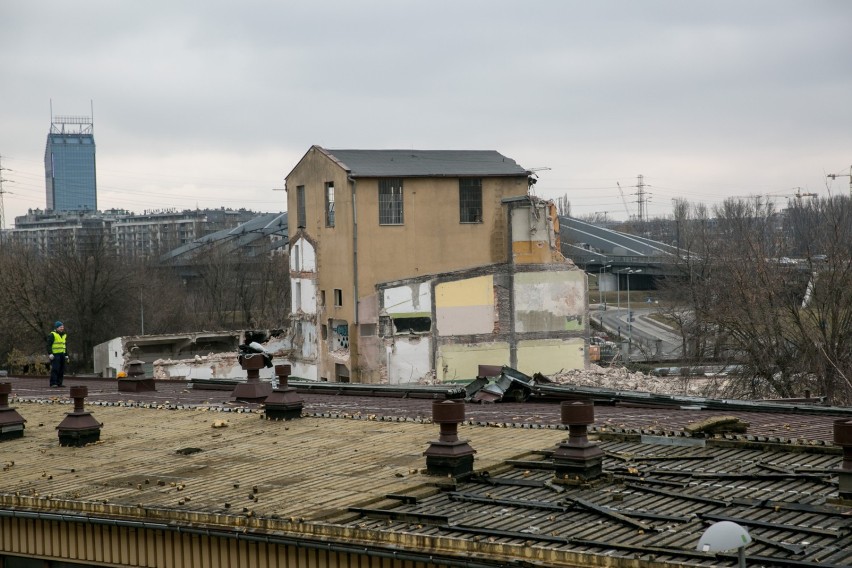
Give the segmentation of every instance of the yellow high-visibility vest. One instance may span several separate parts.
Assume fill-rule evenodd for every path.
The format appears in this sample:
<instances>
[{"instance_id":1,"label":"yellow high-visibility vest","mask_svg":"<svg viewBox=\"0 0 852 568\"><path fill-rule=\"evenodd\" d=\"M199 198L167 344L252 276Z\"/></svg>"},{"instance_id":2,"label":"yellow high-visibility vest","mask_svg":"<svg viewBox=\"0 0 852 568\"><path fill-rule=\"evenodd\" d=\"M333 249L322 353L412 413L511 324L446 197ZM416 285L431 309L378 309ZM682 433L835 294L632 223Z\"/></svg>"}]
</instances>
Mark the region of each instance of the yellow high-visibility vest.
<instances>
[{"instance_id":1,"label":"yellow high-visibility vest","mask_svg":"<svg viewBox=\"0 0 852 568\"><path fill-rule=\"evenodd\" d=\"M53 336L52 349L52 353L57 354L62 353L66 353L66 334L60 334L55 331L50 332Z\"/></svg>"}]
</instances>

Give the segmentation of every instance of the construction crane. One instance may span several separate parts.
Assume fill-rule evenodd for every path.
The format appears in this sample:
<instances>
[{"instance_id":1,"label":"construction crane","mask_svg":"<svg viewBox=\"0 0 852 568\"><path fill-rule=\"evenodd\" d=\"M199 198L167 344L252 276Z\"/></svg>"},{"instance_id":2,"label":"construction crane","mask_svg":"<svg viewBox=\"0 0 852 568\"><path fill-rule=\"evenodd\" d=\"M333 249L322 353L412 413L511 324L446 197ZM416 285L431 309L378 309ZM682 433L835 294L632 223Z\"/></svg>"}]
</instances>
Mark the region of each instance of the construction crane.
<instances>
[{"instance_id":1,"label":"construction crane","mask_svg":"<svg viewBox=\"0 0 852 568\"><path fill-rule=\"evenodd\" d=\"M617 180L617 185L624 205L626 212L628 216L628 221L631 217L630 213L628 204L622 189L619 182Z\"/></svg>"},{"instance_id":2,"label":"construction crane","mask_svg":"<svg viewBox=\"0 0 852 568\"><path fill-rule=\"evenodd\" d=\"M731 196L736 199L749 199L763 197L772 199L785 198L789 201L789 200L794 198L800 201L804 198L817 198L819 194L807 192L802 192L802 187L791 188L796 190L796 193L792 194L784 193L769 193L763 194L741 195Z\"/></svg>"},{"instance_id":3,"label":"construction crane","mask_svg":"<svg viewBox=\"0 0 852 568\"><path fill-rule=\"evenodd\" d=\"M794 189L797 189L796 193L788 197L788 199L795 198L800 200L805 197L815 198L819 196L815 193L802 193L802 187L798 187Z\"/></svg>"},{"instance_id":4,"label":"construction crane","mask_svg":"<svg viewBox=\"0 0 852 568\"><path fill-rule=\"evenodd\" d=\"M852 166L850 166L850 173L846 174L828 174L826 177L832 180L834 180L838 177L849 177L850 179L850 196L852 196Z\"/></svg>"}]
</instances>

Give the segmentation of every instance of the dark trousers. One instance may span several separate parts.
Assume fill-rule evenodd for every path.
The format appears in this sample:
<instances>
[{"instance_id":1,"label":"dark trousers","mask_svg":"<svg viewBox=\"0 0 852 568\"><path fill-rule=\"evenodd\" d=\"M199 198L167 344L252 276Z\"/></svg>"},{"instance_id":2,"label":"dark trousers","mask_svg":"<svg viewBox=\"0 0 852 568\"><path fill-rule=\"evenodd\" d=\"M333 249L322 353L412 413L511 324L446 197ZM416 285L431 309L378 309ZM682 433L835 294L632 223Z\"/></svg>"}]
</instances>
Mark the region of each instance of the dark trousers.
<instances>
[{"instance_id":1,"label":"dark trousers","mask_svg":"<svg viewBox=\"0 0 852 568\"><path fill-rule=\"evenodd\" d=\"M66 364L66 354L62 353L54 354L54 358L51 362L50 386L56 385L62 386L63 382Z\"/></svg>"}]
</instances>

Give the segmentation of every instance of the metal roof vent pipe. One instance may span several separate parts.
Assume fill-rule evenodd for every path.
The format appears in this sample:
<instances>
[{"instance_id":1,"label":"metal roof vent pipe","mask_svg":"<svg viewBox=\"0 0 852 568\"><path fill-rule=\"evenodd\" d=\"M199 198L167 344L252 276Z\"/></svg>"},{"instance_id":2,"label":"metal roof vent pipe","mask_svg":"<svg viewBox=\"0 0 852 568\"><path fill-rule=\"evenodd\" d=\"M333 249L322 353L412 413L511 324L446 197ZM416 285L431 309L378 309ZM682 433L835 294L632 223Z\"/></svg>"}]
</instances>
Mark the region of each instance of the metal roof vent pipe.
<instances>
[{"instance_id":1,"label":"metal roof vent pipe","mask_svg":"<svg viewBox=\"0 0 852 568\"><path fill-rule=\"evenodd\" d=\"M57 427L60 445L80 447L99 440L102 424L96 421L90 413L84 409L84 401L89 389L85 386L71 386L70 391L70 396L74 401L74 411L68 414Z\"/></svg>"},{"instance_id":2,"label":"metal roof vent pipe","mask_svg":"<svg viewBox=\"0 0 852 568\"><path fill-rule=\"evenodd\" d=\"M598 446L590 442L587 437L588 426L594 424L594 407L592 402L582 401L563 401L561 405L561 422L569 427L569 439L560 443L553 455L553 460L556 472L554 481L562 483L572 483L588 481L600 477L602 473L602 461L604 453Z\"/></svg>"},{"instance_id":3,"label":"metal roof vent pipe","mask_svg":"<svg viewBox=\"0 0 852 568\"><path fill-rule=\"evenodd\" d=\"M265 399L264 403L265 415L267 419L280 420L288 420L300 418L303 407L303 402L296 392L296 389L288 385L288 378L291 372L291 366L288 364L280 364L275 366L275 374L278 381L278 387Z\"/></svg>"},{"instance_id":4,"label":"metal roof vent pipe","mask_svg":"<svg viewBox=\"0 0 852 568\"><path fill-rule=\"evenodd\" d=\"M842 447L843 453L843 458L840 470L838 470L839 486L838 492L841 500L852 500L852 420L845 418L834 421L834 443Z\"/></svg>"},{"instance_id":5,"label":"metal roof vent pipe","mask_svg":"<svg viewBox=\"0 0 852 568\"><path fill-rule=\"evenodd\" d=\"M121 392L141 392L156 391L154 379L145 377L145 373L143 368L144 362L140 360L133 360L128 363L127 377L118 378L118 390Z\"/></svg>"},{"instance_id":6,"label":"metal roof vent pipe","mask_svg":"<svg viewBox=\"0 0 852 568\"><path fill-rule=\"evenodd\" d=\"M7 382L0 382L0 441L23 437L25 419L13 408L9 407L8 403L9 395L11 392L11 383Z\"/></svg>"},{"instance_id":7,"label":"metal roof vent pipe","mask_svg":"<svg viewBox=\"0 0 852 568\"><path fill-rule=\"evenodd\" d=\"M263 347L255 342L251 342L240 346L239 362L242 368L247 374L247 381L236 386L231 394L231 400L253 403L262 403L272 392L272 387L269 383L259 381L259 370L265 367L272 367L271 355L266 352Z\"/></svg>"},{"instance_id":8,"label":"metal roof vent pipe","mask_svg":"<svg viewBox=\"0 0 852 568\"><path fill-rule=\"evenodd\" d=\"M475 450L469 445L468 440L460 440L458 436L458 425L465 420L465 405L464 401L442 400L436 400L432 402L433 422L440 425L440 435L438 440L430 442L430 447L423 453L426 457L427 473L433 475L446 475L456 478L472 474Z\"/></svg>"}]
</instances>

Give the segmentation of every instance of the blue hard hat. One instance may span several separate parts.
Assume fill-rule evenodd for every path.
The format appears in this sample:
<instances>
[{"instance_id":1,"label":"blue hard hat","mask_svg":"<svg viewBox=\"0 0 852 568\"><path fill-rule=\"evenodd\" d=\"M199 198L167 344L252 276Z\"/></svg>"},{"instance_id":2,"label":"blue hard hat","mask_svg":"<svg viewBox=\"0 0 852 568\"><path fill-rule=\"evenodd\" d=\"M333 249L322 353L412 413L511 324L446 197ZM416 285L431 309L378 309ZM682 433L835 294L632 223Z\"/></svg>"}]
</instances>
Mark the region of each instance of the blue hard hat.
<instances>
[{"instance_id":1,"label":"blue hard hat","mask_svg":"<svg viewBox=\"0 0 852 568\"><path fill-rule=\"evenodd\" d=\"M54 328L58 328L64 325L63 324L61 321L56 321L54 325Z\"/></svg>"}]
</instances>

